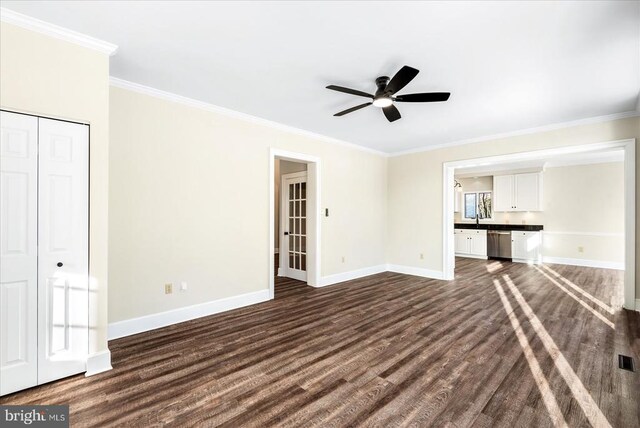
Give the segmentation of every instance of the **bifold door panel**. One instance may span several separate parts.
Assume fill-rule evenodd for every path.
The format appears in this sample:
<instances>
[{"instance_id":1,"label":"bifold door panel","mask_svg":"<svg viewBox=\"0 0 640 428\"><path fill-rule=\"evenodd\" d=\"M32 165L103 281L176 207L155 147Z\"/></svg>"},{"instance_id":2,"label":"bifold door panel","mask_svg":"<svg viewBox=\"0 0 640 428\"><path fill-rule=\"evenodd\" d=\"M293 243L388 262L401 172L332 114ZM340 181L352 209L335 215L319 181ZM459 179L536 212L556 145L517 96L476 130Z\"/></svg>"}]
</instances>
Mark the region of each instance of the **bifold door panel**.
<instances>
[{"instance_id":1,"label":"bifold door panel","mask_svg":"<svg viewBox=\"0 0 640 428\"><path fill-rule=\"evenodd\" d=\"M85 371L88 346L88 126L74 123L41 118L2 111L2 170L1 195L2 253L0 307L0 356L0 393L4 394Z\"/></svg>"},{"instance_id":2,"label":"bifold door panel","mask_svg":"<svg viewBox=\"0 0 640 428\"><path fill-rule=\"evenodd\" d=\"M2 112L0 118L0 319L0 395L32 386L37 384L37 211L38 185L38 118Z\"/></svg>"},{"instance_id":3,"label":"bifold door panel","mask_svg":"<svg viewBox=\"0 0 640 428\"><path fill-rule=\"evenodd\" d=\"M38 382L43 383L84 371L88 347L88 147L88 126L40 118L39 131L39 213L38 294L39 332L46 332L39 335Z\"/></svg>"}]
</instances>

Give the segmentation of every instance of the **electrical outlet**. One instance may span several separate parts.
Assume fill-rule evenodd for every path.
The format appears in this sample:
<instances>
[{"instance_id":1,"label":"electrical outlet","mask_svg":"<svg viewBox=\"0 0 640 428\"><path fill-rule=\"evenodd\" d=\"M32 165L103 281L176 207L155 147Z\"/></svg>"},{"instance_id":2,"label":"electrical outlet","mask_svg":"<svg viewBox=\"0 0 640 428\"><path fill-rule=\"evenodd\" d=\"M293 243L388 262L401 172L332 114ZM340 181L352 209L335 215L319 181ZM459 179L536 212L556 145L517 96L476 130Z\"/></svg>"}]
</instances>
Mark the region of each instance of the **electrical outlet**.
<instances>
[{"instance_id":1,"label":"electrical outlet","mask_svg":"<svg viewBox=\"0 0 640 428\"><path fill-rule=\"evenodd\" d=\"M420 253L420 259L424 259L424 254L422 253Z\"/></svg>"},{"instance_id":2,"label":"electrical outlet","mask_svg":"<svg viewBox=\"0 0 640 428\"><path fill-rule=\"evenodd\" d=\"M341 259L342 263L345 263L345 258L343 255Z\"/></svg>"},{"instance_id":3,"label":"electrical outlet","mask_svg":"<svg viewBox=\"0 0 640 428\"><path fill-rule=\"evenodd\" d=\"M181 285L180 290L184 292L185 291L187 290L187 282L183 282L185 281L181 282Z\"/></svg>"},{"instance_id":4,"label":"electrical outlet","mask_svg":"<svg viewBox=\"0 0 640 428\"><path fill-rule=\"evenodd\" d=\"M583 246L579 246L578 248L578 252L581 253L585 252L584 251L584 247Z\"/></svg>"},{"instance_id":5,"label":"electrical outlet","mask_svg":"<svg viewBox=\"0 0 640 428\"><path fill-rule=\"evenodd\" d=\"M171 294L172 292L172 284L170 283L166 284L165 285L165 294Z\"/></svg>"}]
</instances>

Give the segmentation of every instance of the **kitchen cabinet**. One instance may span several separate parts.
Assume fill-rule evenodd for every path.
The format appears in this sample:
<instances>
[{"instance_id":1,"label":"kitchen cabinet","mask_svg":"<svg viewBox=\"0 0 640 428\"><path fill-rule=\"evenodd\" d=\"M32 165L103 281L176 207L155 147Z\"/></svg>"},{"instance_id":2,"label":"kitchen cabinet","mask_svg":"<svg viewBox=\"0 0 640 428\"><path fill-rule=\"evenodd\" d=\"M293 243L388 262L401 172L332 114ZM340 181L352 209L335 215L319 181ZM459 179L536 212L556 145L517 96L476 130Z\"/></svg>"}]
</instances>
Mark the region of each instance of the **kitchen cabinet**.
<instances>
[{"instance_id":1,"label":"kitchen cabinet","mask_svg":"<svg viewBox=\"0 0 640 428\"><path fill-rule=\"evenodd\" d=\"M464 257L479 258L487 259L487 230L461 229L454 229L454 242L456 255Z\"/></svg>"},{"instance_id":2,"label":"kitchen cabinet","mask_svg":"<svg viewBox=\"0 0 640 428\"><path fill-rule=\"evenodd\" d=\"M542 211L542 173L524 173L519 174L494 176L494 189L493 193L494 203L494 211L512 212L535 211Z\"/></svg>"},{"instance_id":3,"label":"kitchen cabinet","mask_svg":"<svg viewBox=\"0 0 640 428\"><path fill-rule=\"evenodd\" d=\"M515 262L536 263L536 264L541 262L541 247L542 245L541 232L519 231L512 231L512 260Z\"/></svg>"}]
</instances>

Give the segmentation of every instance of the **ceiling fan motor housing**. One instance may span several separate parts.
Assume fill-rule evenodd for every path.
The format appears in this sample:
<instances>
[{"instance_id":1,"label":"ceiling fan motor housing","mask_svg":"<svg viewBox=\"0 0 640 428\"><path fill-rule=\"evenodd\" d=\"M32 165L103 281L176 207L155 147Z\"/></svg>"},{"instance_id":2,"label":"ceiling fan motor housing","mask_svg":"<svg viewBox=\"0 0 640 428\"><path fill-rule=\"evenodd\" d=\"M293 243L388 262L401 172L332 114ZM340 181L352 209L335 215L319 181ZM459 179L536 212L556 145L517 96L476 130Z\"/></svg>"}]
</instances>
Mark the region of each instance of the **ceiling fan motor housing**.
<instances>
[{"instance_id":1,"label":"ceiling fan motor housing","mask_svg":"<svg viewBox=\"0 0 640 428\"><path fill-rule=\"evenodd\" d=\"M378 89L377 90L375 94L376 99L377 98L384 95L386 87L390 79L388 76L381 76L377 78L375 82Z\"/></svg>"}]
</instances>

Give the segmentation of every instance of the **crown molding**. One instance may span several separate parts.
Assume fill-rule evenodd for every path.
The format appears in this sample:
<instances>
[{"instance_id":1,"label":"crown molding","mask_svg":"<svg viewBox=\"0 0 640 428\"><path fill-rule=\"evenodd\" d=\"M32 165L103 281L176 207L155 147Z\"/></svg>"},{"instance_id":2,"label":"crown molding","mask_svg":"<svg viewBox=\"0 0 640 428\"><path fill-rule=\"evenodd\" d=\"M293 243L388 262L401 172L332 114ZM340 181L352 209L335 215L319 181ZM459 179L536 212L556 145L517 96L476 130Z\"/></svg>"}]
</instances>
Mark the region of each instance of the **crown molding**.
<instances>
[{"instance_id":1,"label":"crown molding","mask_svg":"<svg viewBox=\"0 0 640 428\"><path fill-rule=\"evenodd\" d=\"M512 137L546 132L575 126L593 124L622 119L633 117L640 117L640 111L635 110L620 113L581 119L519 130L503 133L496 134L446 143L421 147L412 149L389 153L388 157L394 157L423 152L464 145L484 142Z\"/></svg>"},{"instance_id":2,"label":"crown molding","mask_svg":"<svg viewBox=\"0 0 640 428\"><path fill-rule=\"evenodd\" d=\"M118 46L86 35L22 14L6 8L0 8L0 21L6 23L14 25L33 31L55 38L76 44L91 49L101 52L110 56L116 53Z\"/></svg>"},{"instance_id":3,"label":"crown molding","mask_svg":"<svg viewBox=\"0 0 640 428\"><path fill-rule=\"evenodd\" d=\"M632 117L640 117L640 111L632 111L588 118L503 133L423 147L396 152L387 153L359 145L301 129L205 102L197 100L111 76L109 85L196 108L210 111L272 128L339 145L385 157L393 157L416 153L431 151L445 148L476 143L524 135L539 133L576 126L592 124Z\"/></svg>"},{"instance_id":4,"label":"crown molding","mask_svg":"<svg viewBox=\"0 0 640 428\"><path fill-rule=\"evenodd\" d=\"M383 152L337 139L280 123L212 104L179 95L132 82L111 76L110 79L110 85L116 87L136 92L158 98L192 107L209 111L264 126L299 135L346 147L357 150L363 151L385 157L390 154Z\"/></svg>"}]
</instances>

